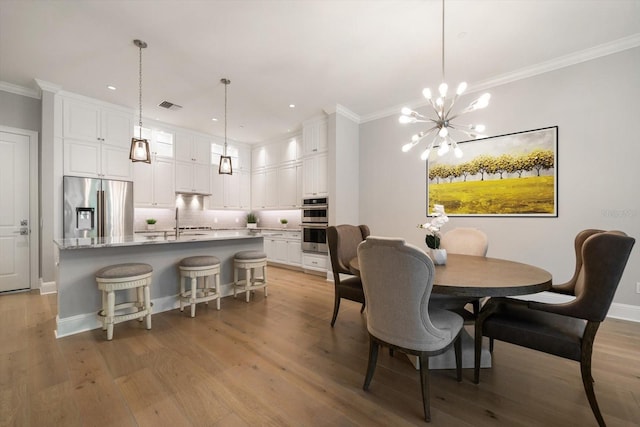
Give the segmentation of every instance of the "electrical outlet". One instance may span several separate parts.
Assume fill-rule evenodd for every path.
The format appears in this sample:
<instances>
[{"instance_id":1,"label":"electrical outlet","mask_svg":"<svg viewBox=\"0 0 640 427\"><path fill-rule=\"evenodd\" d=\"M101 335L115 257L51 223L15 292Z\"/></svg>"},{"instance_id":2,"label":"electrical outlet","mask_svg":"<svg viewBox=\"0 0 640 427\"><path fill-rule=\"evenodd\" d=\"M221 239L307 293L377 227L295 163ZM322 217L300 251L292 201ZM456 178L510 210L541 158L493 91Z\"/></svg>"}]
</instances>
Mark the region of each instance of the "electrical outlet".
<instances>
[{"instance_id":1,"label":"electrical outlet","mask_svg":"<svg viewBox=\"0 0 640 427\"><path fill-rule=\"evenodd\" d=\"M636 285L636 293L640 294L640 282L637 282Z\"/></svg>"}]
</instances>

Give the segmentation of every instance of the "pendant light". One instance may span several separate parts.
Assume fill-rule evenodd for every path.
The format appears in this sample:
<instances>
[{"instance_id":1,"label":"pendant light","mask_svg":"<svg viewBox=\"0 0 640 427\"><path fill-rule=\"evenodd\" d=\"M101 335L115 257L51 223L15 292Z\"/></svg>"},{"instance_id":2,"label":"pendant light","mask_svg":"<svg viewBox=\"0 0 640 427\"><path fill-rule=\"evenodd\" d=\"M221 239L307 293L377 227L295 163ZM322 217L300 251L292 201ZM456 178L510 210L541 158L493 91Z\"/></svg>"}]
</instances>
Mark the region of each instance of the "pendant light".
<instances>
[{"instance_id":1,"label":"pendant light","mask_svg":"<svg viewBox=\"0 0 640 427\"><path fill-rule=\"evenodd\" d=\"M224 154L220 157L220 161L218 173L221 174L227 174L232 175L232 166L231 157L227 155L227 88L230 83L230 79L222 78L221 83L225 85L225 111L224 134Z\"/></svg>"},{"instance_id":2,"label":"pendant light","mask_svg":"<svg viewBox=\"0 0 640 427\"><path fill-rule=\"evenodd\" d=\"M431 90L427 88L423 90L423 95L435 113L435 118L425 116L407 107L402 108L399 122L403 124L412 123L430 123L432 127L413 136L411 141L402 147L402 152L407 152L429 135L434 135L433 139L420 156L422 160L427 160L432 150L436 147L438 155L442 156L449 152L451 148L458 159L464 154L452 136L452 130L458 131L470 138L483 138L484 125L472 125L460 126L453 123L453 120L466 113L479 109L484 108L489 104L490 93L485 93L471 103L464 109L452 115L453 108L458 97L463 94L467 87L467 82L460 83L454 95L448 100L448 86L445 81L445 1L442 0L442 82L438 88L439 97L434 101Z\"/></svg>"},{"instance_id":3,"label":"pendant light","mask_svg":"<svg viewBox=\"0 0 640 427\"><path fill-rule=\"evenodd\" d=\"M149 144L148 140L142 138L142 49L147 47L147 43L137 39L132 42L139 48L139 124L139 138L133 137L131 141L130 155L129 159L133 162L140 162L151 163Z\"/></svg>"}]
</instances>

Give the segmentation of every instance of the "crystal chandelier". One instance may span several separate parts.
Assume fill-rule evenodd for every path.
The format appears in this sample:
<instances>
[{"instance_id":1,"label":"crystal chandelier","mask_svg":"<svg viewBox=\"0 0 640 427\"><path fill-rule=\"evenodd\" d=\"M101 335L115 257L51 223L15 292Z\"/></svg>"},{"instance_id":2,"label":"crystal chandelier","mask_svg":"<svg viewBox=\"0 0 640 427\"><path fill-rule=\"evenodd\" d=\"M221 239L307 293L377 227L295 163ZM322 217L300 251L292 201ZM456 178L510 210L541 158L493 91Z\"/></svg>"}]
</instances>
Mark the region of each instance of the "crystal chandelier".
<instances>
[{"instance_id":1,"label":"crystal chandelier","mask_svg":"<svg viewBox=\"0 0 640 427\"><path fill-rule=\"evenodd\" d=\"M435 117L427 117L407 107L402 108L399 122L403 124L412 123L431 123L432 127L412 136L411 141L402 147L402 152L407 152L429 135L434 135L433 139L427 146L421 156L421 160L427 160L432 150L437 146L437 154L442 157L452 149L456 157L462 157L463 152L451 135L452 130L458 131L471 138L480 138L485 136L480 134L484 132L485 126L480 124L462 126L452 124L453 120L466 113L487 107L491 95L487 92L473 101L464 109L456 113L452 111L458 97L464 93L467 87L467 82L460 83L454 95L448 99L448 86L445 82L445 32L444 28L445 16L445 9L444 0L442 0L442 82L438 89L439 97L434 101L430 88L425 88L422 93L435 113Z\"/></svg>"},{"instance_id":2,"label":"crystal chandelier","mask_svg":"<svg viewBox=\"0 0 640 427\"><path fill-rule=\"evenodd\" d=\"M133 162L140 162L151 163L149 144L148 140L142 138L142 49L147 47L147 43L137 39L132 42L139 48L139 138L133 137L131 141L130 154L130 160Z\"/></svg>"},{"instance_id":3,"label":"crystal chandelier","mask_svg":"<svg viewBox=\"0 0 640 427\"><path fill-rule=\"evenodd\" d=\"M231 157L227 155L227 88L230 83L230 79L222 78L221 81L225 86L225 111L224 134L224 152L220 159L218 174L227 174L232 175L232 166Z\"/></svg>"}]
</instances>

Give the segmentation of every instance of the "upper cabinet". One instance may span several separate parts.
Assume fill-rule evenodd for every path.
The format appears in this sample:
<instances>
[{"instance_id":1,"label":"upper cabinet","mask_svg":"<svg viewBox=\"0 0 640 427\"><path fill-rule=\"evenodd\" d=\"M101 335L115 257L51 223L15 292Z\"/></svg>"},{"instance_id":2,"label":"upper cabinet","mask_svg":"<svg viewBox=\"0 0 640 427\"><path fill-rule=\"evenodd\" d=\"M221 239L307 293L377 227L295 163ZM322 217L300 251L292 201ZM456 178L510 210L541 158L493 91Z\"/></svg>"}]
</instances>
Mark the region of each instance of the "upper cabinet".
<instances>
[{"instance_id":1,"label":"upper cabinet","mask_svg":"<svg viewBox=\"0 0 640 427\"><path fill-rule=\"evenodd\" d=\"M62 123L64 146L63 170L65 175L93 177L126 180L132 179L133 175L132 163L129 159L129 152L133 130L133 112L73 98L63 97L63 106Z\"/></svg>"},{"instance_id":2,"label":"upper cabinet","mask_svg":"<svg viewBox=\"0 0 640 427\"><path fill-rule=\"evenodd\" d=\"M327 138L328 134L327 121L326 119L319 119L314 121L306 122L303 128L303 152L304 156L311 155L327 151L328 147L328 143Z\"/></svg>"},{"instance_id":3,"label":"upper cabinet","mask_svg":"<svg viewBox=\"0 0 640 427\"><path fill-rule=\"evenodd\" d=\"M209 138L183 131L180 131L175 133L175 160L180 161L191 162L210 165L211 149L211 145L212 141Z\"/></svg>"}]
</instances>

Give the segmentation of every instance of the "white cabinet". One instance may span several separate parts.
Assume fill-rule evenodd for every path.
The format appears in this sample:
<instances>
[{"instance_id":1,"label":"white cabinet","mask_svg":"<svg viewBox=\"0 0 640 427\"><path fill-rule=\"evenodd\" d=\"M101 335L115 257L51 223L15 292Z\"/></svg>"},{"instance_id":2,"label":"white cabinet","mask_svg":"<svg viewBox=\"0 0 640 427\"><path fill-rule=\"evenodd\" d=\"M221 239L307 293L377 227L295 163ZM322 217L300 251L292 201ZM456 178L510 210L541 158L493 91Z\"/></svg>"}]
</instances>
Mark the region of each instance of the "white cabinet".
<instances>
[{"instance_id":1,"label":"white cabinet","mask_svg":"<svg viewBox=\"0 0 640 427\"><path fill-rule=\"evenodd\" d=\"M302 254L302 265L304 269L309 270L323 272L327 272L327 255L318 254L306 252Z\"/></svg>"},{"instance_id":2,"label":"white cabinet","mask_svg":"<svg viewBox=\"0 0 640 427\"><path fill-rule=\"evenodd\" d=\"M96 104L69 98L63 98L63 139L64 151L63 166L64 174L68 175L126 180L132 180L132 163L129 158L129 152L133 128L133 113L112 109Z\"/></svg>"},{"instance_id":3,"label":"white cabinet","mask_svg":"<svg viewBox=\"0 0 640 427\"><path fill-rule=\"evenodd\" d=\"M302 262L301 239L301 233L298 231L284 231L282 232L277 232L264 237L264 241L265 251L267 255L267 259L271 262L288 265L297 266L301 266Z\"/></svg>"},{"instance_id":4,"label":"white cabinet","mask_svg":"<svg viewBox=\"0 0 640 427\"><path fill-rule=\"evenodd\" d=\"M210 165L211 155L211 140L202 136L184 131L177 131L175 135L175 159L178 161L191 162Z\"/></svg>"},{"instance_id":5,"label":"white cabinet","mask_svg":"<svg viewBox=\"0 0 640 427\"><path fill-rule=\"evenodd\" d=\"M87 102L69 98L63 98L63 137L72 139L104 143L129 149L131 141L134 121L133 112L122 111Z\"/></svg>"},{"instance_id":6,"label":"white cabinet","mask_svg":"<svg viewBox=\"0 0 640 427\"><path fill-rule=\"evenodd\" d=\"M210 182L211 170L211 165L191 162L187 162L175 161L175 174L176 178L175 187L175 191L181 192L205 194L211 194Z\"/></svg>"},{"instance_id":7,"label":"white cabinet","mask_svg":"<svg viewBox=\"0 0 640 427\"><path fill-rule=\"evenodd\" d=\"M303 155L302 140L302 135L296 135L287 139L282 143L280 151L280 164L294 163L301 160Z\"/></svg>"},{"instance_id":8,"label":"white cabinet","mask_svg":"<svg viewBox=\"0 0 640 427\"><path fill-rule=\"evenodd\" d=\"M252 150L252 169L255 170L259 169L264 168L274 167L279 165L281 158L281 146L278 142L266 145L260 146Z\"/></svg>"},{"instance_id":9,"label":"white cabinet","mask_svg":"<svg viewBox=\"0 0 640 427\"><path fill-rule=\"evenodd\" d=\"M294 165L280 167L278 170L278 208L297 208L301 206L302 192L302 164L292 164Z\"/></svg>"},{"instance_id":10,"label":"white cabinet","mask_svg":"<svg viewBox=\"0 0 640 427\"><path fill-rule=\"evenodd\" d=\"M151 164L143 163L135 163L133 168L134 170L134 204L138 207L153 207L157 208L164 207L172 208L175 207L175 161L159 158L154 160Z\"/></svg>"},{"instance_id":11,"label":"white cabinet","mask_svg":"<svg viewBox=\"0 0 640 427\"><path fill-rule=\"evenodd\" d=\"M303 158L303 197L307 197L326 196L328 193L328 158L326 153Z\"/></svg>"},{"instance_id":12,"label":"white cabinet","mask_svg":"<svg viewBox=\"0 0 640 427\"><path fill-rule=\"evenodd\" d=\"M238 171L233 173L233 175L219 175L216 170L211 173L211 194L209 206L210 209L249 209L250 205L251 185L250 187L251 178L250 173L243 171Z\"/></svg>"},{"instance_id":13,"label":"white cabinet","mask_svg":"<svg viewBox=\"0 0 640 427\"><path fill-rule=\"evenodd\" d=\"M328 142L327 138L328 134L327 122L326 118L321 120L317 120L309 123L305 123L303 129L303 150L305 156L327 151L328 146Z\"/></svg>"},{"instance_id":14,"label":"white cabinet","mask_svg":"<svg viewBox=\"0 0 640 427\"><path fill-rule=\"evenodd\" d=\"M268 169L253 173L252 176L251 191L252 199L252 207L256 209L274 208L278 207L278 190L277 169Z\"/></svg>"}]
</instances>

